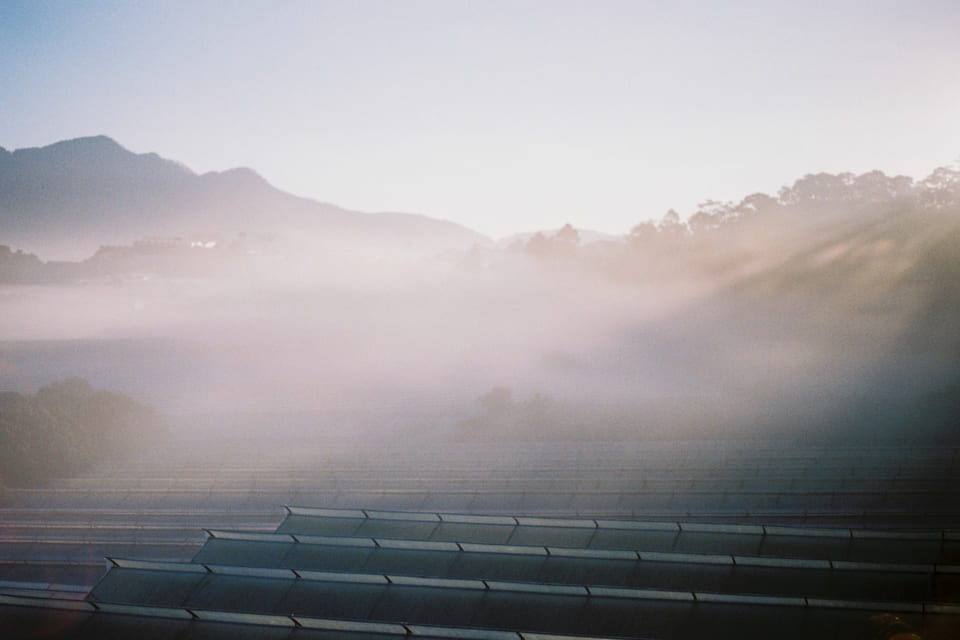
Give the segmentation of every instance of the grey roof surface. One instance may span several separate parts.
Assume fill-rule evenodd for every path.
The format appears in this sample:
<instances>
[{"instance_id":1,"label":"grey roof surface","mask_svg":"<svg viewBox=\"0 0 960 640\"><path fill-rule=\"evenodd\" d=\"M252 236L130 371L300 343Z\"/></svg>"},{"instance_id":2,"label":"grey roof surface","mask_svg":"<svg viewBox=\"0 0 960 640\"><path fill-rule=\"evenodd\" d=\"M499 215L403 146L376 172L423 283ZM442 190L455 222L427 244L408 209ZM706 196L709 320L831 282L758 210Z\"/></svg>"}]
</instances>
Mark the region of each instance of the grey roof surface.
<instances>
[{"instance_id":1,"label":"grey roof surface","mask_svg":"<svg viewBox=\"0 0 960 640\"><path fill-rule=\"evenodd\" d=\"M120 560L88 595L91 603L161 607L286 617L295 616L337 620L574 635L681 638L726 626L744 637L766 634L801 638L800 633L835 634L869 615L894 611L918 624L956 624L960 608L951 604L960 572L954 565L897 562L926 552L925 544L943 545L954 538L951 532L876 531L694 524L613 520L334 510L290 507L288 517L273 534L214 531L191 563L166 563ZM849 547L863 542L890 545L904 544L911 550L884 563L740 555L744 541L757 537L798 539L811 548L843 539ZM646 533L710 536L714 554L592 548L592 542L601 530L635 534L634 541L647 541ZM502 544L433 540L433 533L449 522L467 539L475 526L484 540L492 529L541 544ZM290 530L292 520L309 524L307 534ZM318 536L315 531L353 534ZM397 537L366 537L371 532ZM793 619L789 630L779 626Z\"/></svg>"},{"instance_id":2,"label":"grey roof surface","mask_svg":"<svg viewBox=\"0 0 960 640\"><path fill-rule=\"evenodd\" d=\"M190 611L102 605L99 611L86 602L78 608L49 600L23 601L0 596L0 633L16 638L40 628L47 630L44 637L56 640L71 638L184 638L209 639L213 638L315 640L392 640L414 636L449 640L545 640L543 635L512 631L446 628L437 626L275 616L259 616L200 610ZM703 602L692 608L687 604L665 602L648 611L645 626L653 636L635 635L631 637L670 637L682 640L709 637L766 638L856 638L863 628L866 612L847 609L833 609L820 616L810 617L800 610L775 605L760 609ZM901 617L919 630L932 632L931 637L947 637L955 627L955 617L930 612L921 618L907 613ZM624 629L627 621L617 616L617 610L596 601L588 605L592 610L590 616L601 620L601 628ZM523 613L520 606L514 613ZM560 640L565 636L551 636Z\"/></svg>"},{"instance_id":3,"label":"grey roof surface","mask_svg":"<svg viewBox=\"0 0 960 640\"><path fill-rule=\"evenodd\" d=\"M93 603L113 602L165 607L242 612L455 627L501 629L540 633L642 637L650 635L651 623L678 628L692 620L722 614L731 606L749 619L761 619L774 607L787 618L795 618L817 628L827 628L842 612L857 611L861 616L893 610L920 621L927 609L919 603L910 607L901 603L730 595L668 591L640 591L562 588L532 583L508 583L468 584L436 580L391 581L372 577L339 575L322 578L271 577L227 575L219 573L161 569L157 567L128 569L114 568L89 596ZM157 573L184 587L180 604L174 604L168 593L152 588L158 579ZM960 608L941 605L941 611L957 617ZM143 591L136 586L144 582L152 587Z\"/></svg>"},{"instance_id":4,"label":"grey roof surface","mask_svg":"<svg viewBox=\"0 0 960 640\"><path fill-rule=\"evenodd\" d=\"M36 490L10 490L0 495L0 593L50 596L42 602L0 599L0 638L16 620L36 623L49 616L69 631L58 637L404 638L411 636L519 640L516 631L606 636L675 639L711 637L766 638L857 637L870 614L893 612L933 638L957 636L960 551L960 455L957 449L771 447L756 443L661 442L453 443L424 446L391 442L376 450L350 445L256 450L252 461L224 447L181 451L181 459L163 451L94 476ZM96 581L85 609L58 608L60 602L72 602ZM147 559L139 563L122 561L105 573L104 556ZM284 520L283 503L323 508L292 508Z\"/></svg>"},{"instance_id":5,"label":"grey roof surface","mask_svg":"<svg viewBox=\"0 0 960 640\"><path fill-rule=\"evenodd\" d=\"M323 542L293 541L289 535L251 535L214 532L192 561L199 564L251 567L278 567L302 570L536 582L547 584L594 585L680 590L888 600L938 601L960 591L960 566L924 564L837 562L728 555L723 556L685 553L647 553L588 551L560 548L495 545L452 545L448 543L330 538Z\"/></svg>"},{"instance_id":6,"label":"grey roof surface","mask_svg":"<svg viewBox=\"0 0 960 640\"><path fill-rule=\"evenodd\" d=\"M367 537L375 539L407 539L469 543L498 543L514 545L582 548L586 549L699 553L857 561L941 564L960 563L960 533L941 531L909 532L801 527L767 527L755 525L736 525L589 519L555 519L520 517L509 519L452 514L371 511L359 512L347 510L288 507L288 515L277 529L278 534Z\"/></svg>"}]
</instances>

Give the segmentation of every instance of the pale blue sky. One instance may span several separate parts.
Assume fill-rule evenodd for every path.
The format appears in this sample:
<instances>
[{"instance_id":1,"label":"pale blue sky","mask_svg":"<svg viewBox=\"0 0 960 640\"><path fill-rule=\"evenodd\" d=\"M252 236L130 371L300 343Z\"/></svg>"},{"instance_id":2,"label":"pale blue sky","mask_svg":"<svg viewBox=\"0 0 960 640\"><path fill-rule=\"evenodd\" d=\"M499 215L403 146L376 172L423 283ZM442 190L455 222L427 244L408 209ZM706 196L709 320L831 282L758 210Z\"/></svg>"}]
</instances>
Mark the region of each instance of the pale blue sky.
<instances>
[{"instance_id":1,"label":"pale blue sky","mask_svg":"<svg viewBox=\"0 0 960 640\"><path fill-rule=\"evenodd\" d=\"M641 220L660 216L672 206L686 216L704 199L734 200L755 191L773 192L806 173L880 170L920 177L960 158L960 6L956 0L900 2L760 2L366 1L322 2L0 2L0 145L11 150L102 132L136 152L155 151L201 172L250 165L279 188L354 209L408 211L453 220L493 236L572 224L622 234Z\"/></svg>"}]
</instances>

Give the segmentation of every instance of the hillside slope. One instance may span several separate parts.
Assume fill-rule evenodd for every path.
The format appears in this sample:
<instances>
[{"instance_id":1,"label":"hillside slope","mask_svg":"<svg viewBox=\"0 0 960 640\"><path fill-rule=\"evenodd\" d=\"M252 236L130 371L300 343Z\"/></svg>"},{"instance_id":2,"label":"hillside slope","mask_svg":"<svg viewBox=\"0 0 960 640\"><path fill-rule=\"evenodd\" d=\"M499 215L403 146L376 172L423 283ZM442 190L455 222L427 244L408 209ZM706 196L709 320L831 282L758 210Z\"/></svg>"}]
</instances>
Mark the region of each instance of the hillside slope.
<instances>
[{"instance_id":1,"label":"hillside slope","mask_svg":"<svg viewBox=\"0 0 960 640\"><path fill-rule=\"evenodd\" d=\"M350 251L350 245L361 240L367 251L427 252L466 247L488 240L483 236L456 224L419 215L392 213L365 214L291 195L275 188L250 169L242 168L198 175L182 165L152 153L134 154L104 135L64 141L43 147L8 151L0 149L0 242L49 258L74 259L88 257L101 245L128 244L143 237L195 237L199 239L231 238L239 234L281 236L336 251Z\"/></svg>"}]
</instances>

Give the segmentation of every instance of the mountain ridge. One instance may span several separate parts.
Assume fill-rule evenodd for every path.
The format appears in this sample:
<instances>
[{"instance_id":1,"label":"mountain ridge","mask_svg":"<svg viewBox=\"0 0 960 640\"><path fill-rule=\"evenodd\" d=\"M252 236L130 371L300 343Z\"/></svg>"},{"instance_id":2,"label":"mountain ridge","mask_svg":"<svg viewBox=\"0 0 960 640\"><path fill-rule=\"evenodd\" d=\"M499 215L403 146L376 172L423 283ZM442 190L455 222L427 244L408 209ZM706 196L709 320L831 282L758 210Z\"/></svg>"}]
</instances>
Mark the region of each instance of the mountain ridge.
<instances>
[{"instance_id":1,"label":"mountain ridge","mask_svg":"<svg viewBox=\"0 0 960 640\"><path fill-rule=\"evenodd\" d=\"M0 152L0 242L50 257L78 259L92 254L99 246L130 243L146 236L230 237L239 233L280 234L297 243L311 244L324 251L411 252L434 252L492 242L489 238L462 225L417 214L363 213L285 192L272 185L249 166L198 174L183 164L152 152L135 154L105 134L64 140L42 147L34 147Z\"/></svg>"}]
</instances>

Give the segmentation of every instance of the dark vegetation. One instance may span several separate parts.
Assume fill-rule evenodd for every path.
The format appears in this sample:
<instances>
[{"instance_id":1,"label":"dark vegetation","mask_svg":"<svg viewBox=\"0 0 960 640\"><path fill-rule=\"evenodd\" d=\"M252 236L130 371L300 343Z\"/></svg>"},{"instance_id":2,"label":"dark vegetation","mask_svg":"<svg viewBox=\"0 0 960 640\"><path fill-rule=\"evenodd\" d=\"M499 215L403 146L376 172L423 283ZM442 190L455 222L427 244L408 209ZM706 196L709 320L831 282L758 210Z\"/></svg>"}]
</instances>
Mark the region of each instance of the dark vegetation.
<instances>
[{"instance_id":1,"label":"dark vegetation","mask_svg":"<svg viewBox=\"0 0 960 640\"><path fill-rule=\"evenodd\" d=\"M463 264L467 266L490 265L519 254L542 261L573 263L592 274L630 282L675 281L687 277L706 277L712 282L731 282L778 267L779 284L797 286L818 276L857 276L862 269L893 270L906 259L915 267L911 275L927 282L937 279L944 283L960 265L960 169L940 168L920 182L904 176L889 177L877 170L860 176L821 174L806 176L773 196L760 193L749 195L738 203L705 202L685 221L672 209L659 220L639 223L622 242L603 242L581 245L576 231L569 224L552 236L539 233L505 251L477 248Z\"/></svg>"},{"instance_id":2,"label":"dark vegetation","mask_svg":"<svg viewBox=\"0 0 960 640\"><path fill-rule=\"evenodd\" d=\"M496 387L479 397L475 414L459 423L463 437L469 440L514 439L535 441L556 438L568 440L615 440L639 438L651 440L697 439L720 440L745 438L818 446L867 444L885 446L915 445L932 446L960 446L960 385L951 384L938 390L921 393L908 401L863 395L843 398L827 411L817 406L798 407L791 412L782 413L770 412L770 404L758 403L755 412L747 418L708 399L676 398L639 402L634 405L613 405L603 406L559 401L549 394L538 393L519 400L508 387ZM745 428L762 424L762 429Z\"/></svg>"},{"instance_id":3,"label":"dark vegetation","mask_svg":"<svg viewBox=\"0 0 960 640\"><path fill-rule=\"evenodd\" d=\"M124 450L135 437L139 446L145 446L161 427L159 416L152 410L137 403L122 393L94 389L86 380L73 378L41 388L35 395L24 395L13 392L0 393L0 483L10 486L27 486L39 484L54 478L81 474L95 465Z\"/></svg>"}]
</instances>

